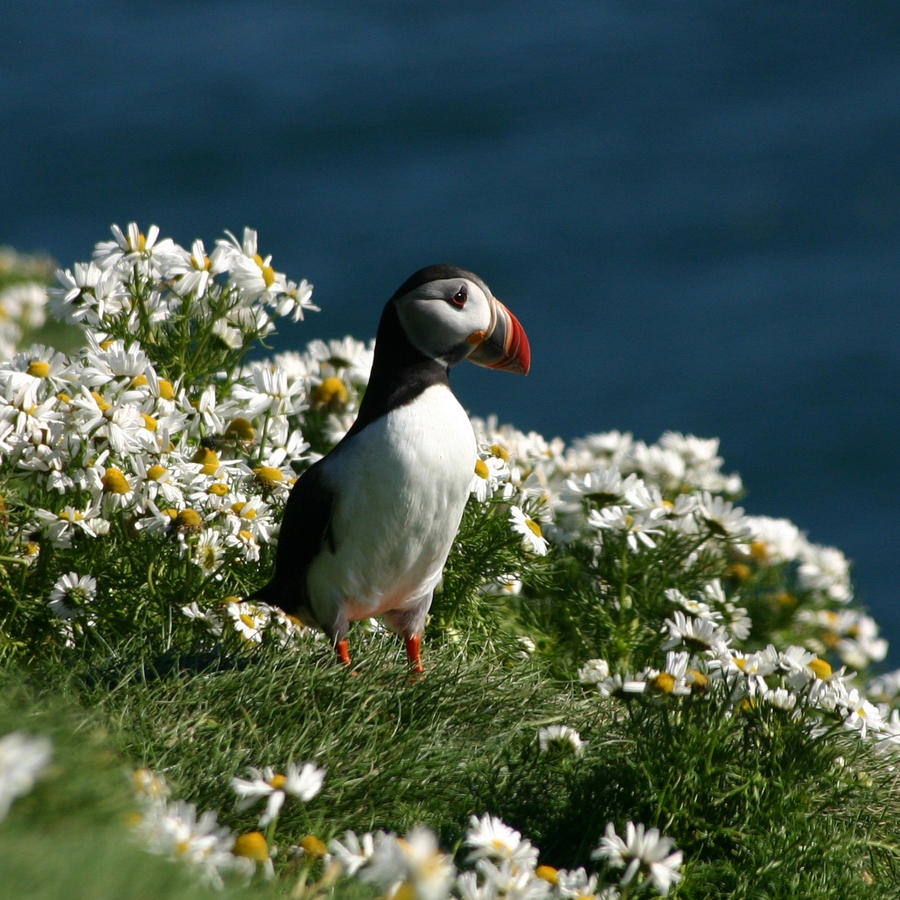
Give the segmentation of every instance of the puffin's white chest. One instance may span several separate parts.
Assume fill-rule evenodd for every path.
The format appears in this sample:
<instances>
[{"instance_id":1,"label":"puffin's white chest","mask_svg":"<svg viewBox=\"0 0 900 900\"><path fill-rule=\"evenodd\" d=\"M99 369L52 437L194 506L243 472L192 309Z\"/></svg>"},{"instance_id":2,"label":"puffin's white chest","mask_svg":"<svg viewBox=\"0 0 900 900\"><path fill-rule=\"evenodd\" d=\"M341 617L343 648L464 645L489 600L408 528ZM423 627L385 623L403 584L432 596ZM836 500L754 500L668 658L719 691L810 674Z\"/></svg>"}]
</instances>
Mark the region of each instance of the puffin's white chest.
<instances>
[{"instance_id":1,"label":"puffin's white chest","mask_svg":"<svg viewBox=\"0 0 900 900\"><path fill-rule=\"evenodd\" d=\"M312 608L322 614L340 604L351 620L411 606L430 593L438 583L466 503L476 461L476 442L469 419L448 387L435 384L413 401L372 422L328 462L327 480L336 497L332 521L335 553L327 545L309 568L307 584Z\"/></svg>"}]
</instances>

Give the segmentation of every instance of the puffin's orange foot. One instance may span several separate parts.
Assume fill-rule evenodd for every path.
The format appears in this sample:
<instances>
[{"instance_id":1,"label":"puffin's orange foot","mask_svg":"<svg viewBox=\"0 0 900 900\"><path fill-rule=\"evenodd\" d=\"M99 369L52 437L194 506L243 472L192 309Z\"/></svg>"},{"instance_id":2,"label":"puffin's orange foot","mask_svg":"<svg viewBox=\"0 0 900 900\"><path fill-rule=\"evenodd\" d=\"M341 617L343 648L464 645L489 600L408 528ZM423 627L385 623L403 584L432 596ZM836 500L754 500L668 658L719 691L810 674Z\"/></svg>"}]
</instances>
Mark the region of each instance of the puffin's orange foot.
<instances>
[{"instance_id":1,"label":"puffin's orange foot","mask_svg":"<svg viewBox=\"0 0 900 900\"><path fill-rule=\"evenodd\" d=\"M419 674L424 673L421 657L421 643L422 637L419 633L406 638L405 643L406 651L408 659L414 673Z\"/></svg>"},{"instance_id":2,"label":"puffin's orange foot","mask_svg":"<svg viewBox=\"0 0 900 900\"><path fill-rule=\"evenodd\" d=\"M345 666L350 667L352 664L349 652L349 642L347 638L337 641L335 646L340 660ZM358 670L352 669L349 674L353 676L358 676Z\"/></svg>"}]
</instances>

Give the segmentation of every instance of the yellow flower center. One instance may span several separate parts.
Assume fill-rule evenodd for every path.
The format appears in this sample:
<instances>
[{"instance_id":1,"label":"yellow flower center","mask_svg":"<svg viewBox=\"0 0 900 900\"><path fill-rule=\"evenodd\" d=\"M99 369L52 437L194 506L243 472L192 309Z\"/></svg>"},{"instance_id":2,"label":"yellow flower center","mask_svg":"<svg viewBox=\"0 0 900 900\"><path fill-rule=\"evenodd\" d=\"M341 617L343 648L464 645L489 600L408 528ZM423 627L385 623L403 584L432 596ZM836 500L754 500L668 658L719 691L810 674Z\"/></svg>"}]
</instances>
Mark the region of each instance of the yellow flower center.
<instances>
[{"instance_id":1,"label":"yellow flower center","mask_svg":"<svg viewBox=\"0 0 900 900\"><path fill-rule=\"evenodd\" d=\"M147 430L151 432L156 432L158 427L158 420L152 416L146 413L142 413L141 415L144 421L144 425Z\"/></svg>"},{"instance_id":2,"label":"yellow flower center","mask_svg":"<svg viewBox=\"0 0 900 900\"><path fill-rule=\"evenodd\" d=\"M752 573L750 567L743 563L738 562L731 565L726 569L726 574L734 578L739 581L745 581L749 579Z\"/></svg>"},{"instance_id":3,"label":"yellow flower center","mask_svg":"<svg viewBox=\"0 0 900 900\"><path fill-rule=\"evenodd\" d=\"M59 392L56 396L59 401L65 404L71 404L72 400L71 396L64 392Z\"/></svg>"},{"instance_id":4,"label":"yellow flower center","mask_svg":"<svg viewBox=\"0 0 900 900\"><path fill-rule=\"evenodd\" d=\"M505 462L509 462L510 457L508 452L505 448L498 444L493 444L490 449L491 454L496 457L499 458Z\"/></svg>"},{"instance_id":5,"label":"yellow flower center","mask_svg":"<svg viewBox=\"0 0 900 900\"><path fill-rule=\"evenodd\" d=\"M202 473L208 475L214 475L218 470L220 466L219 458L217 454L212 448L200 446L192 458L193 461L202 464Z\"/></svg>"},{"instance_id":6,"label":"yellow flower center","mask_svg":"<svg viewBox=\"0 0 900 900\"><path fill-rule=\"evenodd\" d=\"M50 371L50 365L46 362L38 360L32 360L29 364L27 370L27 374L40 378L46 378Z\"/></svg>"},{"instance_id":7,"label":"yellow flower center","mask_svg":"<svg viewBox=\"0 0 900 900\"><path fill-rule=\"evenodd\" d=\"M763 563L767 561L768 557L768 551L766 543L761 540L756 540L751 542L750 547L751 556L757 561Z\"/></svg>"},{"instance_id":8,"label":"yellow flower center","mask_svg":"<svg viewBox=\"0 0 900 900\"><path fill-rule=\"evenodd\" d=\"M261 466L253 469L255 476L262 485L267 488L273 488L276 484L284 481L284 476L279 468L268 466Z\"/></svg>"},{"instance_id":9,"label":"yellow flower center","mask_svg":"<svg viewBox=\"0 0 900 900\"><path fill-rule=\"evenodd\" d=\"M133 387L139 387L148 386L149 383L147 377L143 374L135 376L132 380L131 385Z\"/></svg>"},{"instance_id":10,"label":"yellow flower center","mask_svg":"<svg viewBox=\"0 0 900 900\"><path fill-rule=\"evenodd\" d=\"M790 592L784 591L776 595L776 601L781 607L790 608L796 605L797 599Z\"/></svg>"},{"instance_id":11,"label":"yellow flower center","mask_svg":"<svg viewBox=\"0 0 900 900\"><path fill-rule=\"evenodd\" d=\"M832 667L827 661L818 657L809 662L809 667L819 679L825 680L832 675Z\"/></svg>"},{"instance_id":12,"label":"yellow flower center","mask_svg":"<svg viewBox=\"0 0 900 900\"><path fill-rule=\"evenodd\" d=\"M707 675L695 669L687 670L692 679L694 687L699 690L703 690L706 689L709 683L709 679Z\"/></svg>"},{"instance_id":13,"label":"yellow flower center","mask_svg":"<svg viewBox=\"0 0 900 900\"><path fill-rule=\"evenodd\" d=\"M174 523L177 527L192 528L197 528L201 526L202 522L202 518L198 512L191 508L186 508L177 513L174 519Z\"/></svg>"},{"instance_id":14,"label":"yellow flower center","mask_svg":"<svg viewBox=\"0 0 900 900\"><path fill-rule=\"evenodd\" d=\"M208 487L208 493L218 496L225 496L229 490L227 484L220 482L216 482Z\"/></svg>"},{"instance_id":15,"label":"yellow flower center","mask_svg":"<svg viewBox=\"0 0 900 900\"><path fill-rule=\"evenodd\" d=\"M131 489L128 480L122 471L115 467L108 467L105 472L101 480L104 490L108 492L123 495L129 493Z\"/></svg>"},{"instance_id":16,"label":"yellow flower center","mask_svg":"<svg viewBox=\"0 0 900 900\"><path fill-rule=\"evenodd\" d=\"M538 537L542 537L542 531L540 525L535 521L531 519L525 519L525 523L530 530Z\"/></svg>"},{"instance_id":17,"label":"yellow flower center","mask_svg":"<svg viewBox=\"0 0 900 900\"><path fill-rule=\"evenodd\" d=\"M251 532L245 529L239 530L238 536L246 543L253 543L253 536Z\"/></svg>"},{"instance_id":18,"label":"yellow flower center","mask_svg":"<svg viewBox=\"0 0 900 900\"><path fill-rule=\"evenodd\" d=\"M274 789L279 790L285 786L287 779L285 775L276 773L267 783Z\"/></svg>"},{"instance_id":19,"label":"yellow flower center","mask_svg":"<svg viewBox=\"0 0 900 900\"><path fill-rule=\"evenodd\" d=\"M103 351L108 351L113 344L115 343L114 339L109 338L101 342L100 346Z\"/></svg>"},{"instance_id":20,"label":"yellow flower center","mask_svg":"<svg viewBox=\"0 0 900 900\"><path fill-rule=\"evenodd\" d=\"M166 379L159 379L158 384L160 398L171 401L175 398L174 388L171 382Z\"/></svg>"},{"instance_id":21,"label":"yellow flower center","mask_svg":"<svg viewBox=\"0 0 900 900\"><path fill-rule=\"evenodd\" d=\"M747 663L747 659L742 657L735 657L734 661L737 667L742 671L744 671Z\"/></svg>"},{"instance_id":22,"label":"yellow flower center","mask_svg":"<svg viewBox=\"0 0 900 900\"><path fill-rule=\"evenodd\" d=\"M653 686L662 692L670 695L674 689L676 681L673 675L667 672L661 672L652 679Z\"/></svg>"},{"instance_id":23,"label":"yellow flower center","mask_svg":"<svg viewBox=\"0 0 900 900\"><path fill-rule=\"evenodd\" d=\"M252 831L238 836L235 841L231 852L236 856L247 858L259 862L264 862L268 860L269 856L269 850L267 842L263 834L258 831Z\"/></svg>"},{"instance_id":24,"label":"yellow flower center","mask_svg":"<svg viewBox=\"0 0 900 900\"><path fill-rule=\"evenodd\" d=\"M159 481L168 471L165 467L159 464L153 464L147 471L147 477L154 481Z\"/></svg>"},{"instance_id":25,"label":"yellow flower center","mask_svg":"<svg viewBox=\"0 0 900 900\"><path fill-rule=\"evenodd\" d=\"M255 431L251 423L245 418L241 417L237 417L230 422L225 431L225 436L236 440L247 441L253 440L255 436Z\"/></svg>"},{"instance_id":26,"label":"yellow flower center","mask_svg":"<svg viewBox=\"0 0 900 900\"><path fill-rule=\"evenodd\" d=\"M201 260L192 254L191 259L191 263L193 268L198 271L207 271L211 269L211 261L209 257L205 255Z\"/></svg>"},{"instance_id":27,"label":"yellow flower center","mask_svg":"<svg viewBox=\"0 0 900 900\"><path fill-rule=\"evenodd\" d=\"M329 376L313 389L312 393L312 397L315 402L325 405L334 404L345 404L348 400L348 391L343 381L339 378L335 376Z\"/></svg>"},{"instance_id":28,"label":"yellow flower center","mask_svg":"<svg viewBox=\"0 0 900 900\"><path fill-rule=\"evenodd\" d=\"M300 846L304 848L310 855L318 857L324 857L327 853L327 847L323 841L315 835L310 834L303 837L300 841Z\"/></svg>"},{"instance_id":29,"label":"yellow flower center","mask_svg":"<svg viewBox=\"0 0 900 900\"><path fill-rule=\"evenodd\" d=\"M98 392L92 390L91 394L101 412L105 413L107 411L111 408L111 404L106 401Z\"/></svg>"},{"instance_id":30,"label":"yellow flower center","mask_svg":"<svg viewBox=\"0 0 900 900\"><path fill-rule=\"evenodd\" d=\"M274 269L270 265L266 265L262 257L258 253L253 256L254 260L260 268L265 285L269 287L274 283L275 277Z\"/></svg>"},{"instance_id":31,"label":"yellow flower center","mask_svg":"<svg viewBox=\"0 0 900 900\"><path fill-rule=\"evenodd\" d=\"M475 472L477 476L485 480L489 479L489 470L487 464L481 459L477 459L475 465Z\"/></svg>"},{"instance_id":32,"label":"yellow flower center","mask_svg":"<svg viewBox=\"0 0 900 900\"><path fill-rule=\"evenodd\" d=\"M558 885L558 870L551 866L547 865L539 865L535 870L535 875L539 878L553 885Z\"/></svg>"}]
</instances>

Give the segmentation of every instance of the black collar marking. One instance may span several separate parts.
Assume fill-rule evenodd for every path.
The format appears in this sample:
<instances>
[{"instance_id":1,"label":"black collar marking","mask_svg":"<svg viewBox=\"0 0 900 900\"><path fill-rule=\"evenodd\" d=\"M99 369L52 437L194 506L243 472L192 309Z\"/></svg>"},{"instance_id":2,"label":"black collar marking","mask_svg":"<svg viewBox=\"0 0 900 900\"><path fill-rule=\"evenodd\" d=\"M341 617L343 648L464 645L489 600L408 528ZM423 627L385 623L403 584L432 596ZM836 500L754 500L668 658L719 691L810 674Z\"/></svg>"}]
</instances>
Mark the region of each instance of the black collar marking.
<instances>
[{"instance_id":1,"label":"black collar marking","mask_svg":"<svg viewBox=\"0 0 900 900\"><path fill-rule=\"evenodd\" d=\"M346 435L345 440L390 411L413 401L427 388L437 384L449 385L448 369L445 365L419 351L410 343L402 327L392 297L383 311L377 334L372 368L367 388L362 400L356 421Z\"/></svg>"}]
</instances>

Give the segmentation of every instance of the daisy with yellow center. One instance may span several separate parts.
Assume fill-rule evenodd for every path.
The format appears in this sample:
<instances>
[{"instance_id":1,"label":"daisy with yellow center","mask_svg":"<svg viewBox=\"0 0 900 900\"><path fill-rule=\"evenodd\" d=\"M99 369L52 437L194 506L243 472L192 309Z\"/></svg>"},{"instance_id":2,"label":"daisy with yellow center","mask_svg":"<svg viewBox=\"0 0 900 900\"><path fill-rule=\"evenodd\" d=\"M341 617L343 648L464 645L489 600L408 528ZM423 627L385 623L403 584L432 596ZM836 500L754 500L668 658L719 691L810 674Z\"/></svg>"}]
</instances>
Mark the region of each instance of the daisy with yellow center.
<instances>
[{"instance_id":1,"label":"daisy with yellow center","mask_svg":"<svg viewBox=\"0 0 900 900\"><path fill-rule=\"evenodd\" d=\"M243 417L235 417L227 426L224 433L226 438L242 442L251 442L255 437L255 429L249 420Z\"/></svg>"},{"instance_id":2,"label":"daisy with yellow center","mask_svg":"<svg viewBox=\"0 0 900 900\"><path fill-rule=\"evenodd\" d=\"M248 779L233 777L231 785L237 796L237 809L242 810L247 809L261 799L266 799L266 807L259 821L259 827L265 827L275 821L288 794L306 803L317 795L321 789L325 771L311 763L305 763L301 768L290 762L284 773L277 773L273 767L266 767L261 770L250 766Z\"/></svg>"},{"instance_id":3,"label":"daisy with yellow center","mask_svg":"<svg viewBox=\"0 0 900 900\"><path fill-rule=\"evenodd\" d=\"M51 367L49 363L41 360L32 360L27 367L27 374L39 378L45 378L49 375Z\"/></svg>"},{"instance_id":4,"label":"daisy with yellow center","mask_svg":"<svg viewBox=\"0 0 900 900\"><path fill-rule=\"evenodd\" d=\"M191 508L186 508L176 512L173 518L173 523L178 529L195 530L201 527L203 522L202 518L198 512Z\"/></svg>"},{"instance_id":5,"label":"daisy with yellow center","mask_svg":"<svg viewBox=\"0 0 900 900\"><path fill-rule=\"evenodd\" d=\"M121 470L116 467L107 467L101 479L103 490L108 493L125 496L131 493L131 487L126 476Z\"/></svg>"},{"instance_id":6,"label":"daisy with yellow center","mask_svg":"<svg viewBox=\"0 0 900 900\"><path fill-rule=\"evenodd\" d=\"M469 827L464 845L472 849L466 859L470 862L486 859L498 862L508 861L523 870L533 869L537 862L538 852L528 840L523 839L520 833L495 816L484 814L480 819L474 815L470 816Z\"/></svg>"},{"instance_id":7,"label":"daisy with yellow center","mask_svg":"<svg viewBox=\"0 0 900 900\"><path fill-rule=\"evenodd\" d=\"M217 453L212 448L204 446L200 446L192 458L193 462L201 464L201 470L203 474L212 476L216 474L220 467L220 461Z\"/></svg>"},{"instance_id":8,"label":"daisy with yellow center","mask_svg":"<svg viewBox=\"0 0 900 900\"><path fill-rule=\"evenodd\" d=\"M533 519L528 517L519 506L510 506L510 520L513 530L522 537L524 546L532 552L538 555L544 555L548 552L549 544L543 536L540 524Z\"/></svg>"},{"instance_id":9,"label":"daisy with yellow center","mask_svg":"<svg viewBox=\"0 0 900 900\"><path fill-rule=\"evenodd\" d=\"M253 469L254 474L261 485L267 489L272 489L285 480L283 472L279 468L272 466L258 466Z\"/></svg>"},{"instance_id":10,"label":"daisy with yellow center","mask_svg":"<svg viewBox=\"0 0 900 900\"><path fill-rule=\"evenodd\" d=\"M253 831L237 836L232 851L234 855L246 858L256 862L263 863L269 860L269 847L264 835L259 831Z\"/></svg>"},{"instance_id":11,"label":"daisy with yellow center","mask_svg":"<svg viewBox=\"0 0 900 900\"><path fill-rule=\"evenodd\" d=\"M335 376L329 376L313 389L311 393L312 400L318 405L325 406L341 406L347 403L349 398L347 389L343 381L339 378Z\"/></svg>"}]
</instances>

